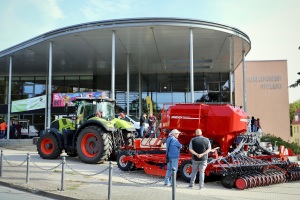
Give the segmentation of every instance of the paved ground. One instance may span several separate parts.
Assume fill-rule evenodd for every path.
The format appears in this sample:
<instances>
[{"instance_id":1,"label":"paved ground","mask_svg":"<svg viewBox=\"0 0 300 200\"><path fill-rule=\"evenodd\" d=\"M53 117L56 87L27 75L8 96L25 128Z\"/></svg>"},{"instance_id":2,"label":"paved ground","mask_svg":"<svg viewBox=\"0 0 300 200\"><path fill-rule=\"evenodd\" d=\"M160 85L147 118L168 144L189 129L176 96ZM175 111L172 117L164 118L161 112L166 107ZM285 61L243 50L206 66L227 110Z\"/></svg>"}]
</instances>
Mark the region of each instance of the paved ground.
<instances>
[{"instance_id":1,"label":"paved ground","mask_svg":"<svg viewBox=\"0 0 300 200\"><path fill-rule=\"evenodd\" d=\"M0 183L0 197L1 199L10 200L21 200L19 199L26 200L53 200L53 198L42 197L39 195L33 194L35 193L30 193L25 191L17 190L19 189L14 189L10 187L2 186Z\"/></svg>"},{"instance_id":2,"label":"paved ground","mask_svg":"<svg viewBox=\"0 0 300 200\"><path fill-rule=\"evenodd\" d=\"M77 158L66 157L65 174L64 186L62 186L62 180L61 176L62 168L62 157L54 160L45 160L40 158L34 148L30 151L7 149L2 148L3 154L2 177L0 177L0 184L52 198L57 199L108 199L108 162L98 165L84 164ZM300 181L248 189L242 191L235 189L227 189L222 186L220 182L214 182L206 183L206 189L201 191L196 188L192 189L187 188L188 184L180 180L177 181L176 196L176 200L187 199L217 199L221 200L226 199L265 199L280 200L285 199L294 200L299 199L300 191ZM124 200L128 199L133 200L172 199L172 188L163 186L163 179L159 177L147 175L142 171L124 172L119 170L115 162L113 165L113 173L111 193L111 199L114 200L120 199ZM31 160L30 165L29 182L26 184L26 158L29 151Z\"/></svg>"}]
</instances>

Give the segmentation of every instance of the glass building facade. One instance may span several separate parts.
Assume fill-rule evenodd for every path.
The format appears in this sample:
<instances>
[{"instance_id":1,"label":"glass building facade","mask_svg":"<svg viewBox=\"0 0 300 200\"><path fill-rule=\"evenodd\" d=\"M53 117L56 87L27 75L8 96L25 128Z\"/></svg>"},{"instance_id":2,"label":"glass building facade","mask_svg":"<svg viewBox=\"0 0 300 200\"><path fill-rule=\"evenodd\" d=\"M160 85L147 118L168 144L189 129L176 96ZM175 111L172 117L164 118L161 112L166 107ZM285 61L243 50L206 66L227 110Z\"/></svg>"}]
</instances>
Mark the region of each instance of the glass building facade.
<instances>
[{"instance_id":1,"label":"glass building facade","mask_svg":"<svg viewBox=\"0 0 300 200\"><path fill-rule=\"evenodd\" d=\"M234 103L233 89L233 72L250 50L251 42L248 36L239 29L217 23L191 19L165 18L138 18L134 19L121 19L92 22L70 26L48 32L0 52L0 118L6 119L10 116L20 119L29 119L31 124L36 125L41 130L53 120L55 115L61 115L65 114L64 107L50 107L50 97L52 93L63 93L96 92L105 91L110 98L117 100L116 112L126 111L132 114L139 115L147 110L145 102L146 96L150 96L153 102L154 114L158 113L165 103L169 104L198 102L203 103ZM46 95L48 101L45 109L41 109L15 113L9 113L11 101L26 99Z\"/></svg>"},{"instance_id":2,"label":"glass building facade","mask_svg":"<svg viewBox=\"0 0 300 200\"><path fill-rule=\"evenodd\" d=\"M154 110L159 111L165 103L186 103L191 102L190 97L190 85L189 74L170 74L166 75L158 74L141 75L142 100L146 98L146 96L150 96L155 105ZM229 73L194 73L194 90L195 102L212 103L230 103L230 84ZM90 76L86 75L82 76L68 75L64 76L54 76L52 80L52 93L94 92L104 90L109 91L110 85L110 75ZM32 76L28 77L16 76L12 76L12 82L11 99L12 101L30 98L47 94L47 77L43 76ZM116 78L116 85L115 98L117 101L118 112L127 110L126 94L127 89L126 75L118 75ZM131 114L138 115L139 79L137 74L130 74L130 96L129 105ZM44 124L44 109L34 112L28 111L16 114L12 113L11 116L23 119L29 119L31 123L37 126L41 129ZM8 77L0 77L0 104L7 107L8 95ZM51 115L61 114L61 110L53 110ZM1 115L4 119L7 113L2 109Z\"/></svg>"}]
</instances>

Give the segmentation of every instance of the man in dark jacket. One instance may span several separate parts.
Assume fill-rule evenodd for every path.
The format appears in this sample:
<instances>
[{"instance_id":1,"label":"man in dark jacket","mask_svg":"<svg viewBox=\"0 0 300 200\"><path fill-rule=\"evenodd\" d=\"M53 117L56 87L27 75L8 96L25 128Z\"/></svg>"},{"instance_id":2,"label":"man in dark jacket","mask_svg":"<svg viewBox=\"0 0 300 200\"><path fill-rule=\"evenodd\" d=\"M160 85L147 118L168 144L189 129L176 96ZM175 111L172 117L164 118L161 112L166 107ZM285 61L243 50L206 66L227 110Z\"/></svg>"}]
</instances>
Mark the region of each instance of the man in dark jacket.
<instances>
[{"instance_id":1,"label":"man in dark jacket","mask_svg":"<svg viewBox=\"0 0 300 200\"><path fill-rule=\"evenodd\" d=\"M16 139L17 138L15 132L16 134L16 124L15 126L14 121L9 122L11 123L10 128L10 139Z\"/></svg>"},{"instance_id":2,"label":"man in dark jacket","mask_svg":"<svg viewBox=\"0 0 300 200\"><path fill-rule=\"evenodd\" d=\"M203 189L204 185L204 180L205 176L204 174L207 164L208 154L211 150L211 145L209 139L202 136L202 131L198 128L195 133L196 133L196 137L193 138L190 142L189 146L189 150L192 154L192 172L189 187L193 188L196 177L199 168L199 189Z\"/></svg>"}]
</instances>

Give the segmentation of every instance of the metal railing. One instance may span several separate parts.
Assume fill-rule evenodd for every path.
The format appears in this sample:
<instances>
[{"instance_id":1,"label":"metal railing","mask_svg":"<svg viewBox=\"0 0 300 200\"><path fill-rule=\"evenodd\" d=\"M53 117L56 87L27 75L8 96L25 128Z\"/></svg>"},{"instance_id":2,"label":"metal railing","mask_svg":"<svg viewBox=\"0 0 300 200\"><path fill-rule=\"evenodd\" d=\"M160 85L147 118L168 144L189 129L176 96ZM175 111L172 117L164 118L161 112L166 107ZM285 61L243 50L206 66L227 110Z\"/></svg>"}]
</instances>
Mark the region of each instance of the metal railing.
<instances>
[{"instance_id":1,"label":"metal railing","mask_svg":"<svg viewBox=\"0 0 300 200\"><path fill-rule=\"evenodd\" d=\"M8 166L6 167L10 167L17 168L26 165L26 184L29 184L30 180L30 172L31 170L30 166L31 164L38 169L44 171L53 171L61 167L61 176L60 191L65 191L65 175L66 171L65 168L67 167L73 172L80 175L85 176L94 176L102 174L108 170L108 199L111 200L112 187L113 171L117 175L130 183L142 186L146 186L161 183L164 181L164 178L159 178L154 181L136 181L126 176L127 172L120 172L119 170L113 169L113 164L110 160L109 166L103 169L98 172L90 174L83 173L71 166L67 161L66 156L62 155L62 159L56 166L49 168L42 167L36 160L32 159L30 153L27 153L27 156L19 164L15 164L15 160L14 162L10 161L4 154L2 149L1 151L0 160L0 177L1 179L3 176L4 161ZM172 171L172 200L176 200L176 173L175 168Z\"/></svg>"}]
</instances>

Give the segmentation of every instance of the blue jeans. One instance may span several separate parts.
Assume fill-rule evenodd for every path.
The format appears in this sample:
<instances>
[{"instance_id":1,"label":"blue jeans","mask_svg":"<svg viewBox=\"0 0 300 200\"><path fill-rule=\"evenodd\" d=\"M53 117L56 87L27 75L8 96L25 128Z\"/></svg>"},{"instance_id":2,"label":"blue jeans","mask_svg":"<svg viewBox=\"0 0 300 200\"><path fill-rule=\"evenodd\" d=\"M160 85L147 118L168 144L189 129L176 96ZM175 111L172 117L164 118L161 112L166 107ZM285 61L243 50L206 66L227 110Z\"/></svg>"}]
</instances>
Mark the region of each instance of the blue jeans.
<instances>
[{"instance_id":1,"label":"blue jeans","mask_svg":"<svg viewBox=\"0 0 300 200\"><path fill-rule=\"evenodd\" d=\"M144 135L144 131L145 127L144 126L140 126L140 136L142 139Z\"/></svg>"},{"instance_id":2,"label":"blue jeans","mask_svg":"<svg viewBox=\"0 0 300 200\"><path fill-rule=\"evenodd\" d=\"M207 161L196 161L192 160L192 172L190 182L190 186L194 186L194 184L198 170L199 168L199 187L202 188L204 187L204 181L205 175L204 173L207 165Z\"/></svg>"},{"instance_id":3,"label":"blue jeans","mask_svg":"<svg viewBox=\"0 0 300 200\"><path fill-rule=\"evenodd\" d=\"M1 130L0 133L0 138L4 138L5 134L5 130Z\"/></svg>"},{"instance_id":4,"label":"blue jeans","mask_svg":"<svg viewBox=\"0 0 300 200\"><path fill-rule=\"evenodd\" d=\"M175 174L177 174L178 166L178 158L172 158L174 159L169 159L169 162L167 164L167 169L165 178L164 183L166 185L170 184L171 179L172 169L175 168Z\"/></svg>"}]
</instances>

